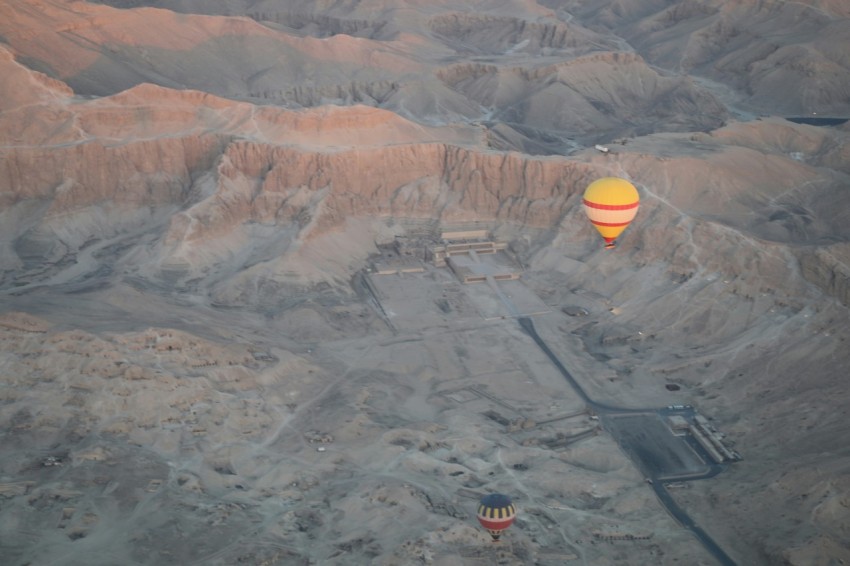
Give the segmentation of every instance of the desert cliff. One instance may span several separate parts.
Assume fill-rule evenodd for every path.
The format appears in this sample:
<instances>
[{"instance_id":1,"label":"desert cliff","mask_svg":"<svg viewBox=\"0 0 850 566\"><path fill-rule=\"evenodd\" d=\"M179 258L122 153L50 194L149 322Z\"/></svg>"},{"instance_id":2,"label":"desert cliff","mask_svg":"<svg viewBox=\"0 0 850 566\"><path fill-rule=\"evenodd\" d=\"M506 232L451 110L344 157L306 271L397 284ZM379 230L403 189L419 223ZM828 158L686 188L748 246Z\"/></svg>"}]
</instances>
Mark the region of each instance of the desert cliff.
<instances>
[{"instance_id":1,"label":"desert cliff","mask_svg":"<svg viewBox=\"0 0 850 566\"><path fill-rule=\"evenodd\" d=\"M593 400L630 409L694 405L744 458L671 494L738 564L832 564L848 560L850 472L846 447L850 324L850 144L847 53L850 48L850 11L841 1L597 1L374 3L137 1L15 0L0 6L0 448L0 555L11 564L412 564L562 564L713 564L718 559L657 501L644 475L515 321L527 316ZM427 255L445 230L488 230L521 280L466 286ZM640 210L613 253L603 250L581 207L585 187L604 175L629 179L640 191ZM476 497L493 490L512 493L522 513L502 545L492 545L475 520Z\"/></svg>"}]
</instances>

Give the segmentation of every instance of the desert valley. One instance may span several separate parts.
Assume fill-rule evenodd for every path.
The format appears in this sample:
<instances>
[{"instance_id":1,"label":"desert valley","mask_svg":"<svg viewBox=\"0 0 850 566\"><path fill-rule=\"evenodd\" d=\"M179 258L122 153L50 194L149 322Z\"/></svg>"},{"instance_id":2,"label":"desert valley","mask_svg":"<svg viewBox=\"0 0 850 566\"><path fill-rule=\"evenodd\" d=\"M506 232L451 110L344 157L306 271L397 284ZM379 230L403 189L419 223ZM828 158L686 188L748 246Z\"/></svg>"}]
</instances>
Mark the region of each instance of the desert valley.
<instances>
[{"instance_id":1,"label":"desert valley","mask_svg":"<svg viewBox=\"0 0 850 566\"><path fill-rule=\"evenodd\" d=\"M5 0L0 8L0 561L10 565L413 565L850 565L850 66L850 6L843 0L475 0L454 2L255 0ZM607 249L582 207L585 187L604 176L626 179L638 189L641 207L613 249ZM517 508L515 523L494 543L475 517L482 496L508 494Z\"/></svg>"}]
</instances>

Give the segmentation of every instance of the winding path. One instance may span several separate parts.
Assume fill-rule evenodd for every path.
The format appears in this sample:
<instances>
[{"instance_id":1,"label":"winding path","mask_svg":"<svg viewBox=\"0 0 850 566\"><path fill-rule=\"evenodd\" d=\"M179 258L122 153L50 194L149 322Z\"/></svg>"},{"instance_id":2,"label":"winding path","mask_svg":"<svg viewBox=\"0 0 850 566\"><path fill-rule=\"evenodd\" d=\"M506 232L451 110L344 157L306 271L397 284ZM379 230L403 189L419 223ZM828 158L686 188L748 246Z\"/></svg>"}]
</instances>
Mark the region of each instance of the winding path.
<instances>
[{"instance_id":1,"label":"winding path","mask_svg":"<svg viewBox=\"0 0 850 566\"><path fill-rule=\"evenodd\" d=\"M712 477L718 474L724 468L719 465L711 465L707 471L703 473L678 476L669 476L659 477L655 475L647 478L659 500L671 515L675 519L684 527L691 531L710 554L716 558L718 562L724 566L737 566L734 561L687 513L684 509L677 504L664 485L667 481L688 481ZM558 369L573 389L586 404L600 414L609 416L653 412L657 412L658 408L642 409L635 409L623 408L598 402L591 399L537 332L532 321L529 317L519 317L518 321L521 327L534 341ZM624 450L630 457L634 458L629 450ZM639 467L641 463L635 462Z\"/></svg>"}]
</instances>

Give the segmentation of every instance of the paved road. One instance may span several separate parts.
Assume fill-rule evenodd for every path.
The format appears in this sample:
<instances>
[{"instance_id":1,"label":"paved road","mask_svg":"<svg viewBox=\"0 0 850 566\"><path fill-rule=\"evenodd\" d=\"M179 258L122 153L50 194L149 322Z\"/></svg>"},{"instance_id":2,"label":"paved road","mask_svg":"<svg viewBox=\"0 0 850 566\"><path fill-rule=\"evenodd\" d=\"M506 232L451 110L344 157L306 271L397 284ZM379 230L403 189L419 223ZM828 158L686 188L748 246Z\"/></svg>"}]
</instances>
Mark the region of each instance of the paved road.
<instances>
[{"instance_id":1,"label":"paved road","mask_svg":"<svg viewBox=\"0 0 850 566\"><path fill-rule=\"evenodd\" d=\"M802 116L798 117L786 117L787 120L795 123L818 126L834 126L841 125L848 121L848 118L838 117L828 117L806 116Z\"/></svg>"},{"instance_id":2,"label":"paved road","mask_svg":"<svg viewBox=\"0 0 850 566\"><path fill-rule=\"evenodd\" d=\"M639 461L640 446L630 445L620 445L635 462L638 467L648 473L648 478L659 500L671 515L683 526L691 531L705 548L722 566L736 566L736 564L714 540L700 527L691 518L674 500L663 484L667 481L687 481L712 477L718 474L724 468L719 465L712 465L704 472L689 473L675 476L664 475L662 479L656 470L646 470L647 462ZM580 385L537 333L532 320L526 316L517 318L521 327L535 342L559 370L570 385L586 404L601 415L611 416L644 413L656 413L662 416L670 412L666 409L653 408L641 409L623 408L597 402L590 398Z\"/></svg>"},{"instance_id":3,"label":"paved road","mask_svg":"<svg viewBox=\"0 0 850 566\"><path fill-rule=\"evenodd\" d=\"M668 511L678 522L691 531L709 552L724 566L736 566L736 564L714 540L700 527L691 519L687 512L678 505L664 486L663 482L659 481L653 481L652 486L658 498Z\"/></svg>"}]
</instances>

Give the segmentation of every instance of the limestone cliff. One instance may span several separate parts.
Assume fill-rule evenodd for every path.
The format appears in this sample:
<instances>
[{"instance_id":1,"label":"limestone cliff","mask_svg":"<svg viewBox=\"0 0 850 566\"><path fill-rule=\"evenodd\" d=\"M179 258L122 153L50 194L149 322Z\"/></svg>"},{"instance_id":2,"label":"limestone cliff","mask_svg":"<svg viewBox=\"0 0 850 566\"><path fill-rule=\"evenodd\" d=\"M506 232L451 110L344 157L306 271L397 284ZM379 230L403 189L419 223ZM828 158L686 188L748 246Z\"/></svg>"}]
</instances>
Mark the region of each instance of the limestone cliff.
<instances>
[{"instance_id":1,"label":"limestone cliff","mask_svg":"<svg viewBox=\"0 0 850 566\"><path fill-rule=\"evenodd\" d=\"M146 231L151 242L130 270L145 278L177 277L183 282L207 276L226 263L232 275L259 263L269 266L271 280L286 279L284 266L305 243L345 229L352 219L415 219L446 225L476 221L561 231L572 238L585 230L579 196L591 179L613 174L630 177L642 191L641 232L634 234L645 262L679 256L685 242L707 223L724 225L752 237L790 244L820 244L850 238L840 209L847 135L775 119L729 125L707 134L666 134L636 138L607 155L581 151L570 157L537 157L489 148L494 134L475 124L425 126L385 110L361 105L293 110L234 101L193 90L175 90L147 83L99 100L76 97L64 84L21 65L7 48L0 62L5 73L16 79L2 84L5 144L0 149L0 198L3 203L6 269L31 263L42 254L54 262L69 261L92 241ZM485 104L514 107L515 83L562 84L590 99L610 96L612 110L655 99L670 91L688 92L688 83L663 77L649 70L639 55L599 53L559 64L524 70L482 65L457 65L439 76L447 86ZM622 73L640 75L637 83L620 76L617 89L607 91L591 79L597 65L620 67ZM675 269L686 274L693 260L722 271L729 266L710 254L683 254ZM537 111L534 103L526 105L526 122ZM821 285L841 296L841 285ZM670 236L671 221L684 238ZM349 264L333 277L345 280ZM539 107L541 125L547 118L544 106ZM668 108L674 117L689 113ZM807 274L817 273L808 259Z\"/></svg>"}]
</instances>

